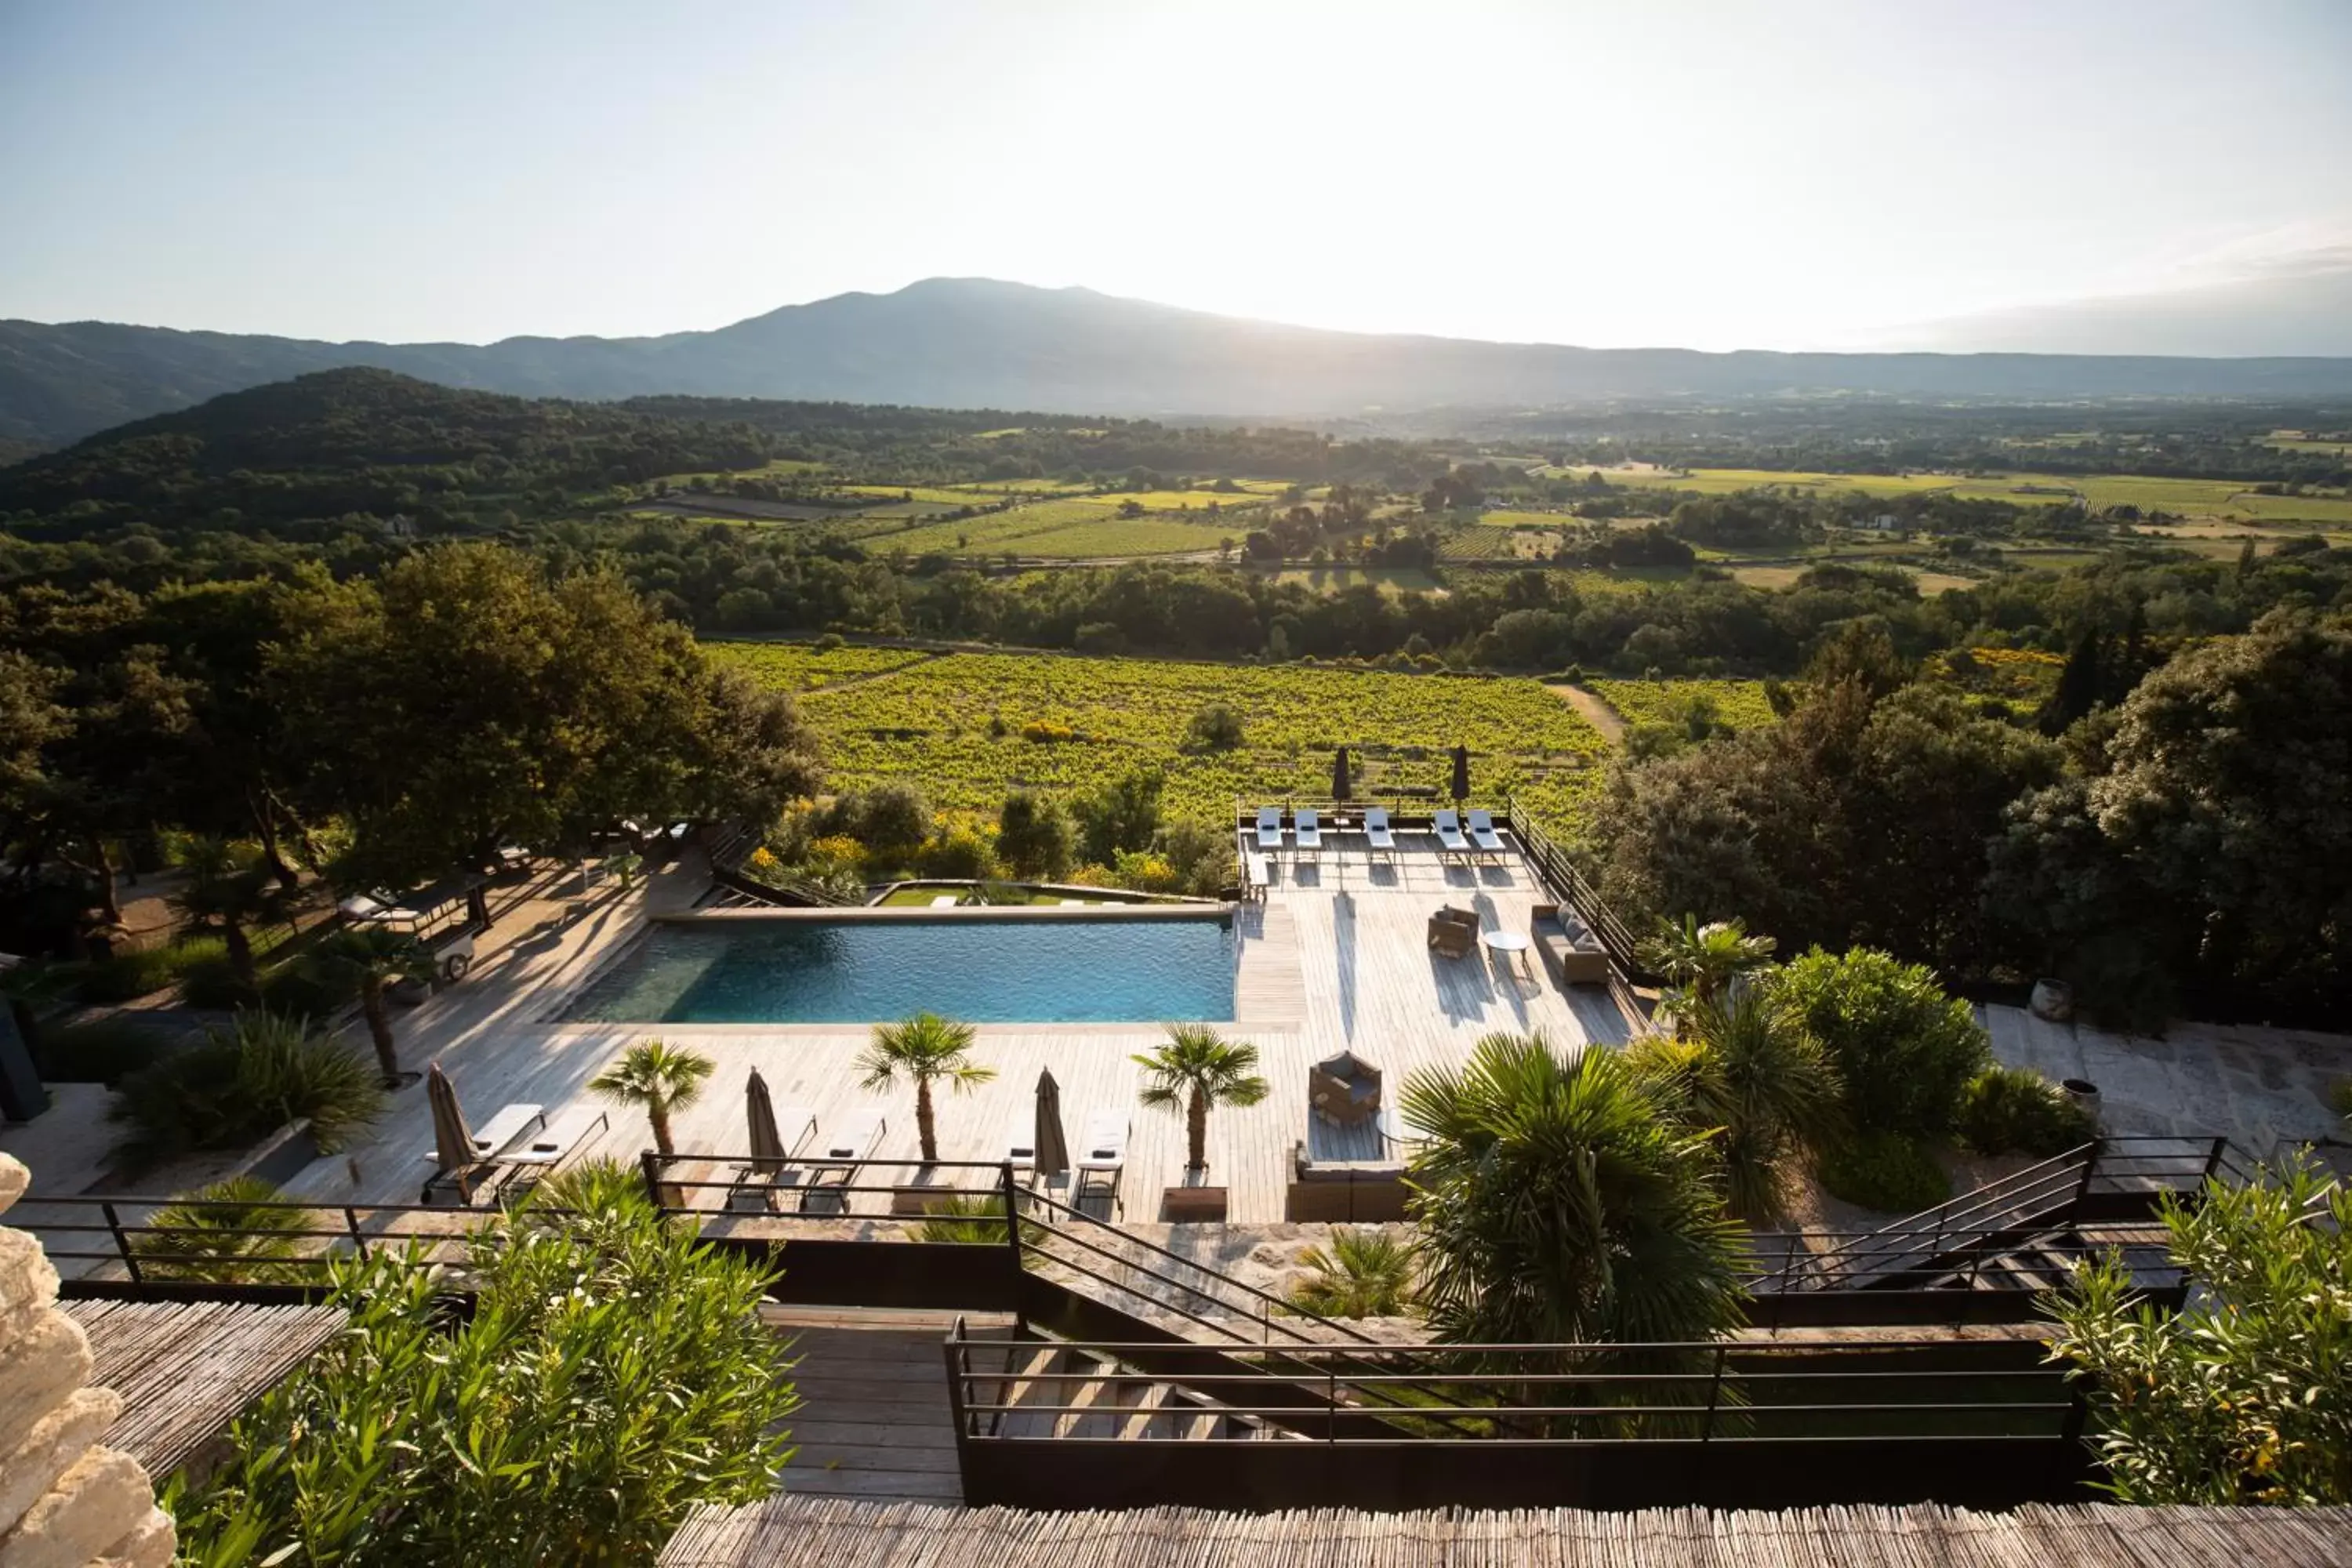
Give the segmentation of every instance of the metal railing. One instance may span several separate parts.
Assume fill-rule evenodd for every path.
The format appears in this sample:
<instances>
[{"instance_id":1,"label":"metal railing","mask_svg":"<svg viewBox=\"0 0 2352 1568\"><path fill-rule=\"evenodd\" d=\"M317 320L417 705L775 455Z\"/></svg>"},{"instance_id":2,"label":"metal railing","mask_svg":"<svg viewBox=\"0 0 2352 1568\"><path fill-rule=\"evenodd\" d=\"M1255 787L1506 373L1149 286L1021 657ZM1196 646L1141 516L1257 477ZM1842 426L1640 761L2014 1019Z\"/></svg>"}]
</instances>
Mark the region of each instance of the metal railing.
<instances>
[{"instance_id":1,"label":"metal railing","mask_svg":"<svg viewBox=\"0 0 2352 1568\"><path fill-rule=\"evenodd\" d=\"M2025 1237L2084 1223L2086 1200L2094 1194L2154 1202L2158 1194L2193 1194L2210 1178L2241 1184L2252 1176L2252 1168L2224 1138L2121 1137L2099 1139L1874 1231L1844 1237L1834 1247L1790 1262L1788 1289L1865 1289L1874 1281L1909 1279L2013 1252Z\"/></svg>"},{"instance_id":2,"label":"metal railing","mask_svg":"<svg viewBox=\"0 0 2352 1568\"><path fill-rule=\"evenodd\" d=\"M1855 1341L1793 1338L1770 1342L1700 1342L1647 1344L1287 1346L1270 1353L1231 1352L1211 1412L1283 1425L1297 1421L1297 1404L1272 1394L1307 1385L1322 1393L1315 1440L1332 1444L1431 1441L1764 1443L1842 1436L1879 1442L1929 1437L2073 1438L2080 1435L2084 1411L2063 1368L2038 1364L2038 1347L1959 1346L1950 1340ZM1142 1342L1056 1342L973 1336L959 1319L944 1347L961 1441L1038 1441L1006 1429L1005 1415L1129 1417L1130 1405L1003 1395L1013 1384L1093 1384L1117 1392L1177 1381L1150 1372L1116 1370L1167 1347ZM1015 1368L1041 1353L1077 1356L1092 1365L1025 1375ZM1210 1440L1177 1425L1172 1440ZM1268 1398L1250 1398L1253 1383L1269 1389Z\"/></svg>"}]
</instances>

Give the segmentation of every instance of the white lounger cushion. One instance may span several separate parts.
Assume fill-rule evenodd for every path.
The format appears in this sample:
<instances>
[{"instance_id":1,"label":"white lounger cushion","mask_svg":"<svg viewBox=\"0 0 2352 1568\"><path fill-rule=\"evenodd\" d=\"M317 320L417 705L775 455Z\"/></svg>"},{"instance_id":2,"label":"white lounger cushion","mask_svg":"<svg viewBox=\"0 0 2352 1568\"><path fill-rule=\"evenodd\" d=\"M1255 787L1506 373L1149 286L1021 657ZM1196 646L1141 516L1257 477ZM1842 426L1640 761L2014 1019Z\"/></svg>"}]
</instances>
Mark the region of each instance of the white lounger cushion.
<instances>
[{"instance_id":1,"label":"white lounger cushion","mask_svg":"<svg viewBox=\"0 0 2352 1568\"><path fill-rule=\"evenodd\" d=\"M1294 813L1295 836L1297 846L1302 848L1319 848L1320 836L1318 814L1313 809L1301 809Z\"/></svg>"},{"instance_id":2,"label":"white lounger cushion","mask_svg":"<svg viewBox=\"0 0 2352 1568\"><path fill-rule=\"evenodd\" d=\"M1122 1112L1104 1111L1096 1113L1088 1119L1076 1164L1081 1170L1114 1170L1122 1166L1130 1126L1129 1119Z\"/></svg>"},{"instance_id":3,"label":"white lounger cushion","mask_svg":"<svg viewBox=\"0 0 2352 1568\"><path fill-rule=\"evenodd\" d=\"M1480 848L1492 851L1500 851L1504 846L1493 825L1490 814L1482 810L1469 812L1468 822L1470 836Z\"/></svg>"},{"instance_id":4,"label":"white lounger cushion","mask_svg":"<svg viewBox=\"0 0 2352 1568\"><path fill-rule=\"evenodd\" d=\"M1469 843L1461 833L1458 815L1451 811L1440 811L1433 816L1433 827L1442 847L1450 850L1465 850Z\"/></svg>"},{"instance_id":5,"label":"white lounger cushion","mask_svg":"<svg viewBox=\"0 0 2352 1568\"><path fill-rule=\"evenodd\" d=\"M495 1157L525 1134L544 1124L543 1107L534 1103L513 1103L504 1107L473 1134L473 1147L479 1155Z\"/></svg>"},{"instance_id":6,"label":"white lounger cushion","mask_svg":"<svg viewBox=\"0 0 2352 1568\"><path fill-rule=\"evenodd\" d=\"M836 1117L810 1152L813 1163L829 1164L861 1161L869 1156L887 1127L882 1114L877 1111L860 1110Z\"/></svg>"},{"instance_id":7,"label":"white lounger cushion","mask_svg":"<svg viewBox=\"0 0 2352 1568\"><path fill-rule=\"evenodd\" d=\"M1256 822L1257 842L1261 848L1279 848L1282 841L1282 831L1279 809L1268 807L1258 810Z\"/></svg>"},{"instance_id":8,"label":"white lounger cushion","mask_svg":"<svg viewBox=\"0 0 2352 1568\"><path fill-rule=\"evenodd\" d=\"M1386 809L1375 807L1368 809L1365 815L1365 831L1370 847L1385 849L1393 848L1393 837Z\"/></svg>"}]
</instances>

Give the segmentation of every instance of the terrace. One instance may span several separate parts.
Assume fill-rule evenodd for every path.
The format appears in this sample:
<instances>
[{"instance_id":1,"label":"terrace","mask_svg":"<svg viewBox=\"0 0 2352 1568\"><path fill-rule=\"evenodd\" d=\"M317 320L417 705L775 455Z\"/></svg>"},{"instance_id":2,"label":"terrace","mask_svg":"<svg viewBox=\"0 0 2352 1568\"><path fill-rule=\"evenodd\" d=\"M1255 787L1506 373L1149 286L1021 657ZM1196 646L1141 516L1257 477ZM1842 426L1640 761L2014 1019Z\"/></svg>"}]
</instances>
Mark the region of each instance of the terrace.
<instances>
[{"instance_id":1,"label":"terrace","mask_svg":"<svg viewBox=\"0 0 2352 1568\"><path fill-rule=\"evenodd\" d=\"M1532 906L1551 900L1529 865L1514 851L1476 865L1438 859L1432 841L1401 834L1399 853L1370 859L1360 846L1327 847L1310 861L1280 857L1267 897L1235 910L1234 1017L1223 1032L1256 1045L1272 1093L1258 1107L1221 1109L1210 1119L1211 1178L1228 1188L1233 1223L1279 1223L1297 1143L1317 1160L1370 1159L1380 1153L1374 1127L1336 1128L1308 1115L1308 1066L1345 1048L1382 1069L1391 1097L1413 1070L1459 1064L1477 1037L1495 1030L1539 1031L1560 1048L1626 1038L1630 1024L1604 990L1562 991L1532 956L1479 951L1451 960L1428 949L1425 921L1442 903L1475 910L1486 929L1527 930ZM615 906L541 952L518 951L404 1018L404 1056L415 1068L436 1060L452 1077L477 1127L505 1103L541 1104L551 1119L568 1105L604 1105L586 1085L625 1045L650 1035L693 1047L718 1064L703 1097L673 1118L678 1149L739 1155L747 1143L741 1086L757 1067L778 1103L814 1110L821 1125L845 1111L881 1110L888 1126L876 1160L911 1162L917 1154L911 1089L877 1096L860 1089L853 1064L872 1037L868 1024L560 1023L550 1016L644 930L646 913L685 917L698 868L681 867L629 910ZM1121 1188L1127 1222L1156 1222L1161 1189L1181 1184L1184 1156L1182 1119L1139 1106L1141 1072L1130 1058L1165 1039L1158 1023L980 1025L973 1055L999 1076L970 1094L940 1100L940 1152L944 1161L1001 1162L1009 1128L1029 1113L1039 1070L1052 1069L1071 1137L1094 1110L1128 1111L1134 1124ZM319 1162L289 1185L293 1195L360 1204L414 1202L429 1166L433 1135L421 1088L400 1092L373 1138L343 1159ZM578 1157L634 1160L649 1142L642 1118L616 1108ZM851 1208L878 1215L887 1205L868 1200Z\"/></svg>"}]
</instances>

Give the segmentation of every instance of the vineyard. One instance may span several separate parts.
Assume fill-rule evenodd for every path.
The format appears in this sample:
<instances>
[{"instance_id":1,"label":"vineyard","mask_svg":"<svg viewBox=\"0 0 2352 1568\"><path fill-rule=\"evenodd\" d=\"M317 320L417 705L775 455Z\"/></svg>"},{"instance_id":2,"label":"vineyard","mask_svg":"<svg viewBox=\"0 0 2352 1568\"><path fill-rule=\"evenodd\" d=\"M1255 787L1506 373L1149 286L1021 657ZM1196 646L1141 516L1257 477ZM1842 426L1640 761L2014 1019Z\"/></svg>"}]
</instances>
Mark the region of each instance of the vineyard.
<instances>
[{"instance_id":1,"label":"vineyard","mask_svg":"<svg viewBox=\"0 0 2352 1568\"><path fill-rule=\"evenodd\" d=\"M1609 748L1600 733L1535 681L1010 654L913 655L889 650L761 644L709 644L712 658L742 668L765 684L803 693L802 710L824 739L829 779L839 789L897 778L919 783L937 807L992 813L1009 789L1027 786L1067 795L1096 789L1134 766L1164 768L1171 815L1222 822L1236 803L1328 798L1335 748L1349 745L1359 797L1391 797L1406 789L1443 794L1454 744L1471 748L1475 800L1496 806L1511 793L1555 829L1573 829ZM1192 717L1209 702L1224 702L1244 716L1244 742L1231 752L1202 752L1185 747Z\"/></svg>"},{"instance_id":2,"label":"vineyard","mask_svg":"<svg viewBox=\"0 0 2352 1568\"><path fill-rule=\"evenodd\" d=\"M1589 684L1630 726L1677 723L1692 696L1703 696L1713 703L1718 719L1739 731L1768 726L1777 721L1759 680L1728 679L1664 679L1657 680L1595 679Z\"/></svg>"}]
</instances>

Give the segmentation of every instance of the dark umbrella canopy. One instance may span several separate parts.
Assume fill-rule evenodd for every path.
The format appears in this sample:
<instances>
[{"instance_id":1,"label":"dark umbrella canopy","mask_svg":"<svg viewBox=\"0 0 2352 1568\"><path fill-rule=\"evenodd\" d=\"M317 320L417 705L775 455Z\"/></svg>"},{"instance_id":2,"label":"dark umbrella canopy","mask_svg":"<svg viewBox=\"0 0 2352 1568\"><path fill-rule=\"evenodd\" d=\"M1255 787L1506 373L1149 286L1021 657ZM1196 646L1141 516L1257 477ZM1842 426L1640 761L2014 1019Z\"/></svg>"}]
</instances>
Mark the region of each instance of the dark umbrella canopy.
<instances>
[{"instance_id":1,"label":"dark umbrella canopy","mask_svg":"<svg viewBox=\"0 0 2352 1568\"><path fill-rule=\"evenodd\" d=\"M1351 777L1348 747L1342 746L1337 749L1332 775L1332 794L1334 801L1344 802L1351 797Z\"/></svg>"},{"instance_id":2,"label":"dark umbrella canopy","mask_svg":"<svg viewBox=\"0 0 2352 1568\"><path fill-rule=\"evenodd\" d=\"M746 1098L750 1155L754 1168L769 1174L782 1168L785 1156L769 1091L763 1079L755 1067L747 1077Z\"/></svg>"},{"instance_id":3,"label":"dark umbrella canopy","mask_svg":"<svg viewBox=\"0 0 2352 1568\"><path fill-rule=\"evenodd\" d=\"M1053 1177L1066 1174L1070 1166L1060 1112L1058 1085L1048 1069L1041 1069L1036 1089L1036 1123L1034 1132L1034 1168L1041 1176Z\"/></svg>"},{"instance_id":4,"label":"dark umbrella canopy","mask_svg":"<svg viewBox=\"0 0 2352 1568\"><path fill-rule=\"evenodd\" d=\"M1454 750L1451 786L1451 796L1456 803L1466 801L1470 795L1470 754L1466 746L1458 746Z\"/></svg>"},{"instance_id":5,"label":"dark umbrella canopy","mask_svg":"<svg viewBox=\"0 0 2352 1568\"><path fill-rule=\"evenodd\" d=\"M475 1163L472 1137L457 1100L454 1085L436 1062L428 1068L427 1092L435 1134L436 1164L444 1173L460 1170Z\"/></svg>"}]
</instances>

